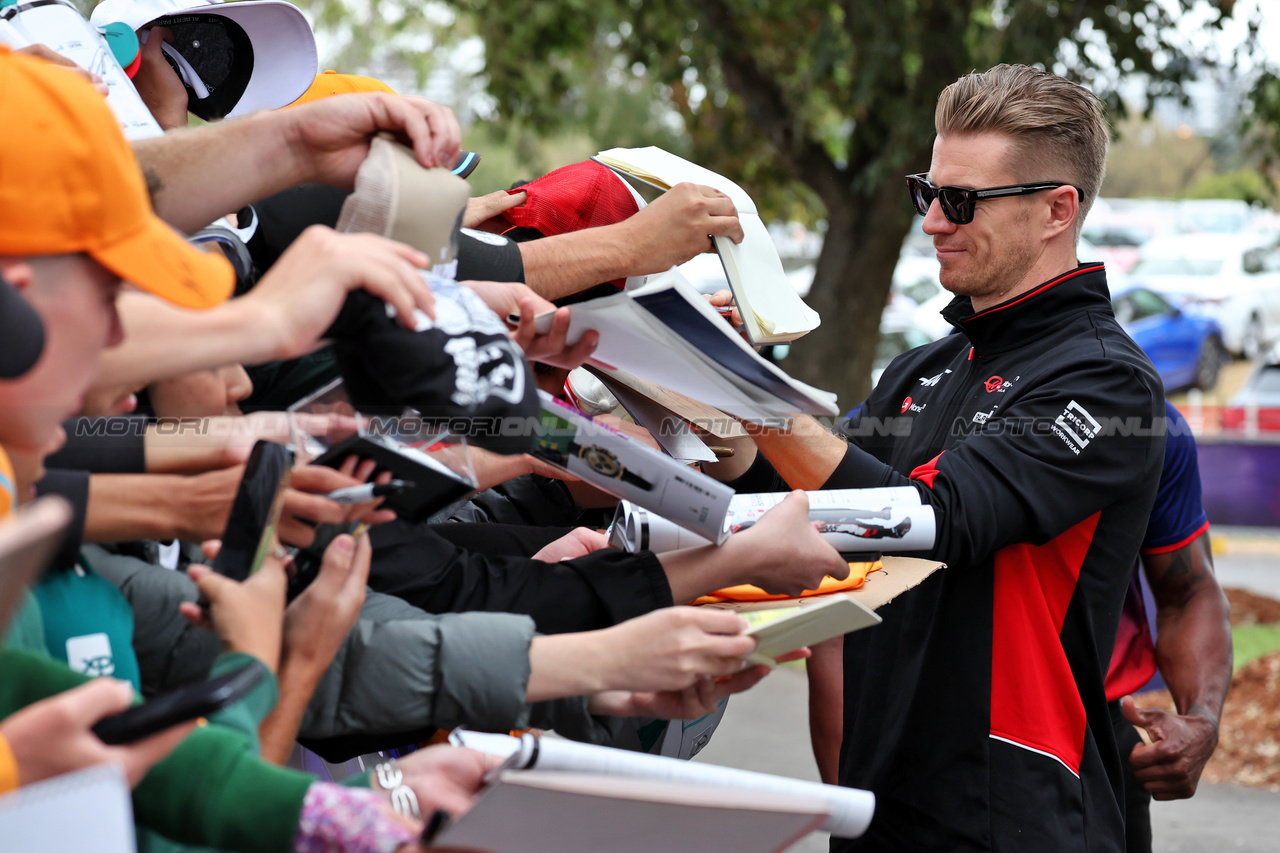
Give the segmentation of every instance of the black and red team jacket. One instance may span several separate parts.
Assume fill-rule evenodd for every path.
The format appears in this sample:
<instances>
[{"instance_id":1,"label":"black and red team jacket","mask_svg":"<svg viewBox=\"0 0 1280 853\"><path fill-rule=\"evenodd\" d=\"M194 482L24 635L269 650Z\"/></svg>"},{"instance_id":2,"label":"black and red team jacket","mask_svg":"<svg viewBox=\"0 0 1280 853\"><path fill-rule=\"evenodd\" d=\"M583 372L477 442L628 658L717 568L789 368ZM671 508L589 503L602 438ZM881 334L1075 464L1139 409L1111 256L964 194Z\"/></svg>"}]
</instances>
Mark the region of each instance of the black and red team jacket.
<instances>
[{"instance_id":1,"label":"black and red team jacket","mask_svg":"<svg viewBox=\"0 0 1280 853\"><path fill-rule=\"evenodd\" d=\"M876 817L863 840L833 839L832 850L1027 851L1124 851L1120 763L1102 687L1127 586L1154 501L1162 467L1164 436L1152 423L1164 413L1162 383L1148 358L1120 327L1113 314L1102 265L1087 263L1007 302L975 314L967 297L956 299L943 313L961 333L908 352L889 365L867 403L842 426L851 446L825 488L914 485L938 516L936 547L926 555L948 566L880 611L884 624L845 637L845 722L839 781L877 794Z\"/></svg>"}]
</instances>

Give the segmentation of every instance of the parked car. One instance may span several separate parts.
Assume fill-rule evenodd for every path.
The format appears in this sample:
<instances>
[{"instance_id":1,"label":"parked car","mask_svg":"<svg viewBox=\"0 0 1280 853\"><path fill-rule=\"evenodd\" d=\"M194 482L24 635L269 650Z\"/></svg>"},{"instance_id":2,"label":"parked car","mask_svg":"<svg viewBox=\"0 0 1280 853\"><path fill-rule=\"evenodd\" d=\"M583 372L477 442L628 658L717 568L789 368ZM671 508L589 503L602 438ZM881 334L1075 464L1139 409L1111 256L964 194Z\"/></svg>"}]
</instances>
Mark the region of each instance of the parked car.
<instances>
[{"instance_id":1,"label":"parked car","mask_svg":"<svg viewBox=\"0 0 1280 853\"><path fill-rule=\"evenodd\" d=\"M1189 386L1210 390L1216 385L1220 368L1225 358L1220 327L1216 321L1192 309L1185 309L1175 305L1161 295L1145 287L1130 286L1112 295L1113 306L1117 319L1128 333L1144 350L1161 376L1166 392Z\"/></svg>"},{"instance_id":2,"label":"parked car","mask_svg":"<svg viewBox=\"0 0 1280 853\"><path fill-rule=\"evenodd\" d=\"M1131 283L1144 286L1172 299L1187 299L1204 306L1221 326L1223 343L1230 352L1254 359L1270 343L1280 340L1280 237L1273 233L1252 233L1243 235L1200 234L1152 239L1143 247L1139 261L1130 272Z\"/></svg>"},{"instance_id":3,"label":"parked car","mask_svg":"<svg viewBox=\"0 0 1280 853\"><path fill-rule=\"evenodd\" d=\"M1222 422L1223 429L1232 430L1280 433L1280 348L1273 348L1270 353L1256 361L1252 371L1239 391L1234 395L1223 409Z\"/></svg>"}]
</instances>

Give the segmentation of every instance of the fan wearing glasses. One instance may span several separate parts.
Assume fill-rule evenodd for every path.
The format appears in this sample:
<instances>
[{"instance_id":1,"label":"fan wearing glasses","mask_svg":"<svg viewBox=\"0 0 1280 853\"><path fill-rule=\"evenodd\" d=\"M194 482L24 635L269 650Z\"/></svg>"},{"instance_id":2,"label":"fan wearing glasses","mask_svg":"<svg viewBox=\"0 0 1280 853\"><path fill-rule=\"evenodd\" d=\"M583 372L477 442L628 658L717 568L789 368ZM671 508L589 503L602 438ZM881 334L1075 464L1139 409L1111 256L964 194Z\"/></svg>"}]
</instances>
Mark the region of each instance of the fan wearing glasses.
<instances>
[{"instance_id":1,"label":"fan wearing glasses","mask_svg":"<svg viewBox=\"0 0 1280 853\"><path fill-rule=\"evenodd\" d=\"M957 297L942 313L960 332L907 352L888 365L870 396L836 432L798 416L790 432L756 431L752 478L775 471L794 489L911 487L938 518L935 547L919 555L946 565L879 611L884 623L815 648L809 663L811 733L823 780L874 792L877 810L867 834L856 840L832 839L832 851L947 850L1124 851L1123 767L1103 684L1132 562L1138 553L1163 466L1163 387L1150 362L1114 319L1102 264L1078 264L1075 247L1082 222L1102 183L1109 135L1100 100L1078 85L1035 68L1003 65L958 79L941 93L935 115L937 134L928 173L909 176L907 186L941 263L940 282Z\"/></svg>"}]
</instances>

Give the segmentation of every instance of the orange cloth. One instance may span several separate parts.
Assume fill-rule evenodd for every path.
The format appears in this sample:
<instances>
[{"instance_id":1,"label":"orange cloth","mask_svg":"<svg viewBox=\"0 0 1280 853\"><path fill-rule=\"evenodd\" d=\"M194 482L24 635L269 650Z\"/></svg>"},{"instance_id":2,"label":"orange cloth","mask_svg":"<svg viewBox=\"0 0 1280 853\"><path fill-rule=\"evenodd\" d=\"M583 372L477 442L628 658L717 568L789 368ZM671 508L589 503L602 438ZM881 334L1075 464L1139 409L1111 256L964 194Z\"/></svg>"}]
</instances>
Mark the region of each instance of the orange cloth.
<instances>
[{"instance_id":1,"label":"orange cloth","mask_svg":"<svg viewBox=\"0 0 1280 853\"><path fill-rule=\"evenodd\" d=\"M19 783L16 760L5 738L0 734L0 794L10 791L18 787Z\"/></svg>"},{"instance_id":2,"label":"orange cloth","mask_svg":"<svg viewBox=\"0 0 1280 853\"><path fill-rule=\"evenodd\" d=\"M0 128L7 129L0 136L0 256L18 257L85 253L125 281L183 307L201 309L219 304L231 295L235 272L225 257L197 249L155 215L139 165L103 97L85 80L49 63L14 54L0 47Z\"/></svg>"},{"instance_id":3,"label":"orange cloth","mask_svg":"<svg viewBox=\"0 0 1280 853\"><path fill-rule=\"evenodd\" d=\"M883 568L882 562L878 560L873 562L849 562L850 574L845 580L837 580L828 576L824 578L816 590L807 590L801 593L800 598L859 589L864 583L868 574ZM708 595L697 598L691 604L696 605L727 602L743 602L781 600L792 598L792 596L770 594L756 586L747 584L717 590Z\"/></svg>"}]
</instances>

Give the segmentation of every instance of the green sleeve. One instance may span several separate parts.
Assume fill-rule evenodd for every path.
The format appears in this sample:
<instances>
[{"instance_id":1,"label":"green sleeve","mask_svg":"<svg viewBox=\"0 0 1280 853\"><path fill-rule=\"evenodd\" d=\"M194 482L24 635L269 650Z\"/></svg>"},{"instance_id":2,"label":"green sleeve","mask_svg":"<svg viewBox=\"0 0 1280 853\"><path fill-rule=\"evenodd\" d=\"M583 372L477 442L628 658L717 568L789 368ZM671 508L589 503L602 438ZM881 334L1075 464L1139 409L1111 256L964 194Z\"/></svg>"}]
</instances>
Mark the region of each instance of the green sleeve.
<instances>
[{"instance_id":1,"label":"green sleeve","mask_svg":"<svg viewBox=\"0 0 1280 853\"><path fill-rule=\"evenodd\" d=\"M288 853L292 848L306 791L315 780L307 774L262 762L238 733L215 726L205 726L188 737L169 757L157 764L134 790L135 815L138 822L177 842L245 853Z\"/></svg>"},{"instance_id":2,"label":"green sleeve","mask_svg":"<svg viewBox=\"0 0 1280 853\"><path fill-rule=\"evenodd\" d=\"M271 713L278 701L278 685L275 677L260 660L250 655L239 652L227 652L220 655L213 663L209 676L213 678L249 665L263 670L263 678L248 695L232 705L209 716L209 722L237 732L249 741L255 754L260 752L258 728L265 717Z\"/></svg>"},{"instance_id":3,"label":"green sleeve","mask_svg":"<svg viewBox=\"0 0 1280 853\"><path fill-rule=\"evenodd\" d=\"M354 774L341 781L339 784L347 787L371 789L371 770L366 770L365 772Z\"/></svg>"},{"instance_id":4,"label":"green sleeve","mask_svg":"<svg viewBox=\"0 0 1280 853\"><path fill-rule=\"evenodd\" d=\"M33 594L27 590L22 590L22 604L17 607L13 621L3 642L4 647L20 648L47 655L43 622L38 603Z\"/></svg>"},{"instance_id":5,"label":"green sleeve","mask_svg":"<svg viewBox=\"0 0 1280 853\"><path fill-rule=\"evenodd\" d=\"M258 758L242 735L215 725L198 728L164 760L156 764L132 793L136 822L180 843L248 853L285 853L291 851L306 791L315 780L304 773L271 765ZM88 679L60 663L23 650L7 649L0 653L0 720L22 707L85 683Z\"/></svg>"}]
</instances>

